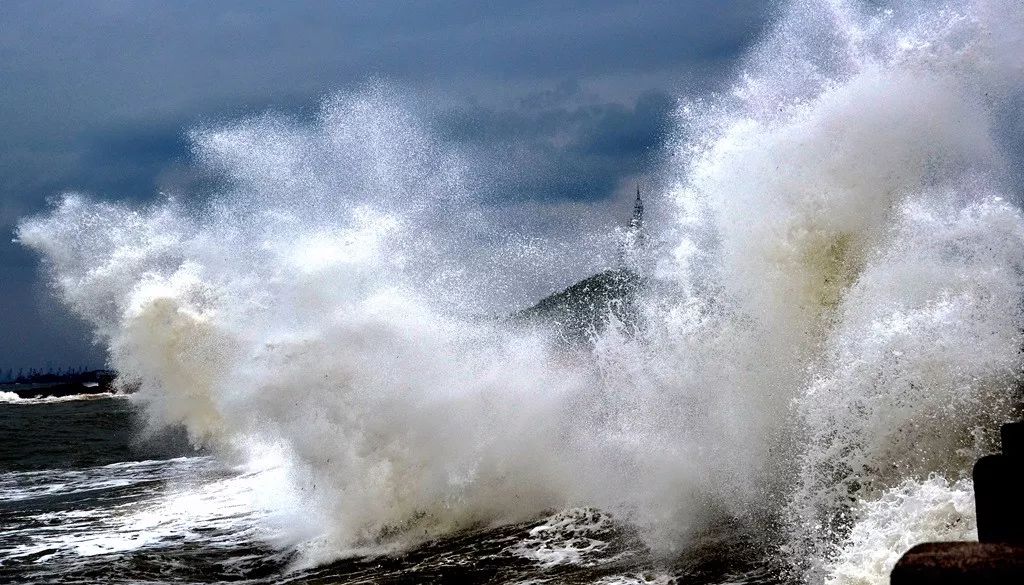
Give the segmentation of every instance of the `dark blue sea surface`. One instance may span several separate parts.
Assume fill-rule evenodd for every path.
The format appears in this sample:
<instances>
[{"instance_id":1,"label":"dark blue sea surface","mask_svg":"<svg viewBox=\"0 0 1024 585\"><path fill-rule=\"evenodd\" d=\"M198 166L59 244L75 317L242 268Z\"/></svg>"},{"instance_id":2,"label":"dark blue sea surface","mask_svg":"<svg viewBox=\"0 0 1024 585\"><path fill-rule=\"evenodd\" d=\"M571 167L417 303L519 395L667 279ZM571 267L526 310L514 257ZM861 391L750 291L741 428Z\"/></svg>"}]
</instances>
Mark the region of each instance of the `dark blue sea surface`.
<instances>
[{"instance_id":1,"label":"dark blue sea surface","mask_svg":"<svg viewBox=\"0 0 1024 585\"><path fill-rule=\"evenodd\" d=\"M10 400L0 404L0 581L15 583L528 583L780 583L779 569L766 560L765 550L744 539L742 525L723 526L705 535L686 553L669 561L653 558L634 533L594 509L564 510L534 522L466 531L400 553L348 558L312 568L296 569L297 552L272 548L261 537L264 512L252 497L252 483L261 481L260 472L228 467L206 453L194 451L181 432L168 431L148 436L129 399L107 396L57 400Z\"/></svg>"}]
</instances>

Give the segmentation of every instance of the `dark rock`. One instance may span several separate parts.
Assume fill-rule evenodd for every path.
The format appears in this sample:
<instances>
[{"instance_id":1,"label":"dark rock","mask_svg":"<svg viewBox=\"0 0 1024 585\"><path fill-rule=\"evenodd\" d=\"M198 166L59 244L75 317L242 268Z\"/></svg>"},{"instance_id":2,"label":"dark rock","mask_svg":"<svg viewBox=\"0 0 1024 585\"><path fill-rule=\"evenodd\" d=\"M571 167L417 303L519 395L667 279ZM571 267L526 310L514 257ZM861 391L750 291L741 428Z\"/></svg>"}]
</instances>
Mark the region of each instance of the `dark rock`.
<instances>
[{"instance_id":1,"label":"dark rock","mask_svg":"<svg viewBox=\"0 0 1024 585\"><path fill-rule=\"evenodd\" d=\"M1002 451L1004 455L1015 457L1024 457L1024 422L1017 422L1005 424L1001 427Z\"/></svg>"},{"instance_id":2,"label":"dark rock","mask_svg":"<svg viewBox=\"0 0 1024 585\"><path fill-rule=\"evenodd\" d=\"M1024 583L1024 548L1007 544L964 542L926 543L915 546L900 559L891 574L890 585L999 585L1008 584L1019 585Z\"/></svg>"},{"instance_id":3,"label":"dark rock","mask_svg":"<svg viewBox=\"0 0 1024 585\"><path fill-rule=\"evenodd\" d=\"M983 543L1010 543L1024 545L1024 458L1012 457L1005 455L988 455L976 461L973 472L979 540Z\"/></svg>"}]
</instances>

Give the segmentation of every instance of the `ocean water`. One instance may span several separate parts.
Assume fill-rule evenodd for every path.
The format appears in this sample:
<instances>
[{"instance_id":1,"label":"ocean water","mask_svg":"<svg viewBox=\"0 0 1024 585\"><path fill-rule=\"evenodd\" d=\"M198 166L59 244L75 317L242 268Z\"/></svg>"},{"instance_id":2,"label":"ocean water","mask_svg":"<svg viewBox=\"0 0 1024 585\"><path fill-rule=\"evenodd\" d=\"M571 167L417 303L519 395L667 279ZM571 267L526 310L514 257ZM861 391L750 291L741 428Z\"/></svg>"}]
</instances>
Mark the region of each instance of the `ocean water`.
<instances>
[{"instance_id":1,"label":"ocean water","mask_svg":"<svg viewBox=\"0 0 1024 585\"><path fill-rule=\"evenodd\" d=\"M487 202L478 195L489 170L432 131L413 102L383 85L329 96L312 123L271 114L192 130L194 165L221 179L222 188L208 199L177 193L138 207L72 192L18 226L18 242L38 252L58 298L92 325L130 396L97 400L2 404L5 429L0 569L13 578L145 581L508 582L884 583L896 558L916 541L975 538L970 467L978 456L995 449L999 423L1020 415L1024 336L1024 215L1020 208L1024 6L1016 2L904 2L889 7L832 0L794 2L740 66L728 93L681 97L659 176L651 182L645 243L600 220L552 232L576 206ZM645 282L628 323L613 313L585 344L568 344L543 322L527 326L505 319L559 277L564 285L621 261Z\"/></svg>"},{"instance_id":2,"label":"ocean water","mask_svg":"<svg viewBox=\"0 0 1024 585\"><path fill-rule=\"evenodd\" d=\"M135 407L124 397L101 396L49 400L8 400L0 404L0 439L4 443L0 509L0 581L24 583L163 583L168 582L311 583L550 582L585 583L664 583L681 574L709 583L779 582L760 551L737 526L722 526L704 535L705 546L671 562L654 559L628 526L595 509L574 508L522 523L474 527L406 550L363 554L309 568L296 564L298 553L269 546L265 526L270 510L253 495L263 481L278 481L279 466L229 465L191 447L180 432L147 436ZM725 544L735 552L725 558L716 551Z\"/></svg>"}]
</instances>

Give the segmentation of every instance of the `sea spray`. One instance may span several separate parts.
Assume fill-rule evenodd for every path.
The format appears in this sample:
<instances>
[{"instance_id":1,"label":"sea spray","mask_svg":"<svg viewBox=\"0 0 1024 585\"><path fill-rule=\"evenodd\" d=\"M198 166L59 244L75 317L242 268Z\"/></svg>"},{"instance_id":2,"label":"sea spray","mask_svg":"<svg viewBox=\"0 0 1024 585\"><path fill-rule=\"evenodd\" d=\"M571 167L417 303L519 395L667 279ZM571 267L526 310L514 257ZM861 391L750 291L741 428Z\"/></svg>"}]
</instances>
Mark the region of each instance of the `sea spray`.
<instances>
[{"instance_id":1,"label":"sea spray","mask_svg":"<svg viewBox=\"0 0 1024 585\"><path fill-rule=\"evenodd\" d=\"M798 3L758 51L734 93L712 108L682 110L698 139L683 143L678 157L685 170L675 192L685 215L697 208L716 225L710 263L700 267L775 342L793 349L787 369L802 379L791 396L791 460L775 460L774 483L791 495L782 515L793 561L809 582L823 579L866 504L903 481L941 471L953 480L968 474L974 458L992 447L991 434L1001 420L1011 416L1021 369L1024 233L1006 161L1014 156L996 130L1001 113L1021 88L1021 67L1004 59L1007 52L1019 51L1019 33L1007 34L1006 20L1024 23L1019 5L949 4L937 10L915 5L875 13L836 3ZM919 538L946 538L937 532Z\"/></svg>"},{"instance_id":2,"label":"sea spray","mask_svg":"<svg viewBox=\"0 0 1024 585\"><path fill-rule=\"evenodd\" d=\"M592 369L554 351L544 335L509 330L502 319L480 314L489 271L510 266L481 233L486 227L462 188L460 166L380 89L326 101L317 126L309 129L266 117L193 133L198 160L224 173L229 186L209 202L187 207L173 200L143 208L92 202L82 195L66 195L49 216L23 223L20 240L45 252L61 297L95 325L111 359L154 425L183 424L194 442L214 447L224 456L258 457L267 447L285 451L291 485L307 513L281 509L280 518L295 518L293 545L312 537L328 558L357 546L416 540L483 523L521 519L583 500L600 466L589 442L591 410L585 406L597 382Z\"/></svg>"},{"instance_id":3,"label":"sea spray","mask_svg":"<svg viewBox=\"0 0 1024 585\"><path fill-rule=\"evenodd\" d=\"M137 208L67 194L47 215L23 221L18 239L43 255L58 295L91 323L154 425L179 424L223 457L258 458L269 449L287 470L274 488L294 495L276 512L278 546L300 547L311 563L378 546L402 546L468 527L530 518L575 507L594 507L631 526L662 555L680 552L705 528L728 518L785 552L795 574L811 583L857 575L878 580L905 539L868 537L912 522L914 539L960 536L970 461L992 444L990 433L1012 410L1024 339L1024 227L1000 116L1022 89L1019 55L1022 9L1012 4L968 3L875 10L840 2L796 2L748 59L731 93L681 104L678 135L669 142L663 189L652 201L676 215L653 233L636 328L613 316L588 347L565 348L542 328L524 329L502 318L510 289L535 289L528 272L572 271L581 258L607 257L614 234L595 231L568 246L532 233L523 238L493 235L506 211L477 201L465 158L427 131L401 100L382 89L331 97L311 125L267 116L192 132L197 162L222 177L226 186L207 202L161 201Z\"/></svg>"}]
</instances>

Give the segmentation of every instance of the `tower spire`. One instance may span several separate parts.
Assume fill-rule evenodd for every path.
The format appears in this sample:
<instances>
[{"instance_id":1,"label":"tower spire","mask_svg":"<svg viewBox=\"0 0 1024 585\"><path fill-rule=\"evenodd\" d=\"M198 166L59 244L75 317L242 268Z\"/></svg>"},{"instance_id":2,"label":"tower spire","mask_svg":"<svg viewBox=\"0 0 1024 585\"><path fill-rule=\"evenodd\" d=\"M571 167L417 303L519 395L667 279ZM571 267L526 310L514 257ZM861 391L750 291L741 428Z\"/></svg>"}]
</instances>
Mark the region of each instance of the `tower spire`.
<instances>
[{"instance_id":1,"label":"tower spire","mask_svg":"<svg viewBox=\"0 0 1024 585\"><path fill-rule=\"evenodd\" d=\"M639 234L642 230L643 226L643 216L644 208L639 184L637 182L636 189L636 198L634 206L633 215L629 224L630 230L635 231Z\"/></svg>"},{"instance_id":2,"label":"tower spire","mask_svg":"<svg viewBox=\"0 0 1024 585\"><path fill-rule=\"evenodd\" d=\"M632 216L626 229L622 234L620 253L620 263L623 269L636 271L639 258L646 243L646 236L644 228L644 206L639 183L636 184L636 197Z\"/></svg>"}]
</instances>

